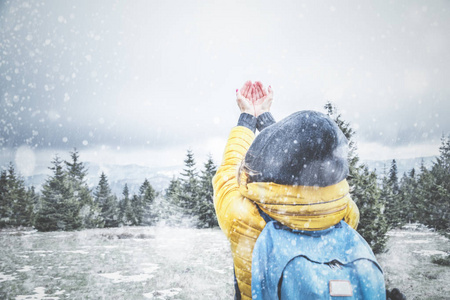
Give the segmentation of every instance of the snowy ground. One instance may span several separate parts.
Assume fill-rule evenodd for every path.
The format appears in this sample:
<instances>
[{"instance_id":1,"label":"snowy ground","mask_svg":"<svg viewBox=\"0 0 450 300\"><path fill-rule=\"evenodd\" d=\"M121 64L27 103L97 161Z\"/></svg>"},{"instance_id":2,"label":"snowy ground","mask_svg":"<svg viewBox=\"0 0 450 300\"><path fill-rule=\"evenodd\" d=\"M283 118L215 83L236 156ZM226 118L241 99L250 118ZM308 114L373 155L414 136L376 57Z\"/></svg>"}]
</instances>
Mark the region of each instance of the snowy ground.
<instances>
[{"instance_id":1,"label":"snowy ground","mask_svg":"<svg viewBox=\"0 0 450 300\"><path fill-rule=\"evenodd\" d=\"M49 233L0 231L0 299L136 299L233 299L232 263L227 241L219 229L209 230L148 227L128 228L87 230L78 232L55 232ZM449 299L450 291L450 268L431 264L431 255L446 255L450 250L449 241L441 236L423 229L419 230L407 229L390 231L389 250L378 257L385 271L388 287L397 287L411 299Z\"/></svg>"},{"instance_id":2,"label":"snowy ground","mask_svg":"<svg viewBox=\"0 0 450 300\"><path fill-rule=\"evenodd\" d=\"M228 243L224 236L218 229L208 230L142 227L136 228L84 230L80 232L22 233L0 232L0 299L170 299L231 299L233 291L232 264Z\"/></svg>"},{"instance_id":3,"label":"snowy ground","mask_svg":"<svg viewBox=\"0 0 450 300\"><path fill-rule=\"evenodd\" d=\"M388 233L389 237L387 248L387 252L378 256L379 261L385 271L385 275L387 286L391 288L397 287L406 295L408 300L422 300L426 299L433 300L437 300L450 299L450 267L437 265L431 262L433 256L446 256L450 254L450 241L441 235L430 231L425 228L412 224L401 230L393 230Z\"/></svg>"}]
</instances>

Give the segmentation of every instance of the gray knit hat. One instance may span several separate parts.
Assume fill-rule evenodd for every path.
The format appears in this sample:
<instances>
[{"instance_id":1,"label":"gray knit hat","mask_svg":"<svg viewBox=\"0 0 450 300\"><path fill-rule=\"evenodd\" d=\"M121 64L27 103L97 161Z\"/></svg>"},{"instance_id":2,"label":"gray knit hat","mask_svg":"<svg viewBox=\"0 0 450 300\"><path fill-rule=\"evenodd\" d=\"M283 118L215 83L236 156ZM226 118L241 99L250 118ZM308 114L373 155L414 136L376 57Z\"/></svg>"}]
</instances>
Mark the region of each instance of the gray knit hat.
<instances>
[{"instance_id":1,"label":"gray knit hat","mask_svg":"<svg viewBox=\"0 0 450 300\"><path fill-rule=\"evenodd\" d=\"M335 122L326 115L315 111L299 111L266 128L257 136L247 152L245 159L245 167L253 171L249 173L249 182L271 182L288 185L318 186L323 187L335 184L346 178L349 172L348 165L348 141Z\"/></svg>"}]
</instances>

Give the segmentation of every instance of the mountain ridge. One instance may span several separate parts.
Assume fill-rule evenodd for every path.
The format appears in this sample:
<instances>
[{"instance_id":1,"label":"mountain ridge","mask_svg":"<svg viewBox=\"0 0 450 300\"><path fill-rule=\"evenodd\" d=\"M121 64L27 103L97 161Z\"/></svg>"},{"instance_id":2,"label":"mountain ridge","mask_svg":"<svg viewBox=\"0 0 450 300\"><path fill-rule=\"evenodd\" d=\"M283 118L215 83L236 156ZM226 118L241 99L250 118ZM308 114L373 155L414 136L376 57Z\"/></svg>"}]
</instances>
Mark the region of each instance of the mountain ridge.
<instances>
[{"instance_id":1,"label":"mountain ridge","mask_svg":"<svg viewBox=\"0 0 450 300\"><path fill-rule=\"evenodd\" d=\"M104 172L108 179L112 192L120 198L125 184L127 184L131 194L136 193L146 178L157 192L163 192L168 186L170 182L174 177L178 177L183 168L181 165L162 167L156 167L133 164L120 165L116 164L98 164L94 162L85 162L88 173L86 181L90 189L95 189L98 183L101 173ZM429 156L427 157L420 157L404 159L396 159L398 174L398 178L402 178L404 172L408 173L414 167L418 172L423 160L424 166L430 169L437 156ZM45 181L52 173L46 166L37 166L35 169L35 174L31 176L23 176L26 186L34 186L39 192ZM361 159L361 162L368 166L369 170L375 170L378 176L382 176L384 172L389 172L392 163L392 159L386 160L365 160Z\"/></svg>"}]
</instances>

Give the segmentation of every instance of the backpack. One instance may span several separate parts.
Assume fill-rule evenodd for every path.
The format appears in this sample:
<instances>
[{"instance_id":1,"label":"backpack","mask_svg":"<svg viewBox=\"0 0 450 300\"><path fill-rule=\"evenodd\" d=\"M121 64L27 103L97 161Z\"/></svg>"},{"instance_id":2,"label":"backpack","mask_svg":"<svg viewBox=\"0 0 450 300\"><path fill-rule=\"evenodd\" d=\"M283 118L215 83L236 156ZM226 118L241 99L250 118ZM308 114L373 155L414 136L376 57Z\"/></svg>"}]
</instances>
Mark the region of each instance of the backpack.
<instances>
[{"instance_id":1,"label":"backpack","mask_svg":"<svg viewBox=\"0 0 450 300\"><path fill-rule=\"evenodd\" d=\"M267 223L257 240L253 251L252 264L252 299L272 300L279 299L386 299L384 278L382 270L367 242L353 229L343 221L327 229L319 231L309 231L293 230L272 219L260 210L261 215Z\"/></svg>"}]
</instances>

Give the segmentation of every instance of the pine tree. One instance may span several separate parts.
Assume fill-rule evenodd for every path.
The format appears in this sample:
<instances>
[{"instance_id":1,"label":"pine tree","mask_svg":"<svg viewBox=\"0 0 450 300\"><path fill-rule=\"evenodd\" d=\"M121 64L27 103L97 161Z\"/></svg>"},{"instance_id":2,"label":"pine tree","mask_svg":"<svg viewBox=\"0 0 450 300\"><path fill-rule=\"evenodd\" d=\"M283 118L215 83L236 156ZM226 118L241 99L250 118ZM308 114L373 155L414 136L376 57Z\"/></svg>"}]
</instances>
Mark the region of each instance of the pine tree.
<instances>
[{"instance_id":1,"label":"pine tree","mask_svg":"<svg viewBox=\"0 0 450 300\"><path fill-rule=\"evenodd\" d=\"M40 207L39 205L40 203L40 196L36 191L34 186L32 186L27 189L27 196L30 201L31 207L30 217L31 225L34 226L36 215L37 217L37 213Z\"/></svg>"},{"instance_id":2,"label":"pine tree","mask_svg":"<svg viewBox=\"0 0 450 300\"><path fill-rule=\"evenodd\" d=\"M425 166L423 160L420 167L420 173L417 180L417 201L415 205L417 220L418 221L423 224L430 224L431 222L429 211L429 203L428 205L429 199L433 199L433 190L435 186L435 180L433 176L429 170Z\"/></svg>"},{"instance_id":3,"label":"pine tree","mask_svg":"<svg viewBox=\"0 0 450 300\"><path fill-rule=\"evenodd\" d=\"M401 200L401 196L399 193L399 185L398 180L396 160L394 159L391 164L391 166L388 174L384 176L382 184L382 198L385 202L385 213L388 225L392 228L399 227L405 222L406 209L403 204Z\"/></svg>"},{"instance_id":4,"label":"pine tree","mask_svg":"<svg viewBox=\"0 0 450 300\"><path fill-rule=\"evenodd\" d=\"M52 162L53 166L49 168L53 171L53 176L49 177L46 181L43 187L40 209L37 214L35 221L35 227L40 231L69 230L74 230L78 229L82 226L82 222L79 216L80 205L75 197L72 185L67 179L67 175L63 170L62 162L57 155Z\"/></svg>"},{"instance_id":5,"label":"pine tree","mask_svg":"<svg viewBox=\"0 0 450 300\"><path fill-rule=\"evenodd\" d=\"M430 197L426 201L427 212L429 216L427 224L439 230L448 230L450 227L450 134L447 139L443 138L441 139L440 154L437 158L432 167L430 173L433 178L433 184L429 193Z\"/></svg>"},{"instance_id":6,"label":"pine tree","mask_svg":"<svg viewBox=\"0 0 450 300\"><path fill-rule=\"evenodd\" d=\"M99 182L94 193L94 201L98 206L100 210L100 215L102 219L102 227L117 227L119 223L118 217L117 200L116 196L112 194L109 185L106 175L102 172Z\"/></svg>"},{"instance_id":7,"label":"pine tree","mask_svg":"<svg viewBox=\"0 0 450 300\"><path fill-rule=\"evenodd\" d=\"M181 180L174 176L171 181L168 187L165 191L165 195L164 198L154 210L155 214L158 216L158 220L168 225L180 225L183 221L185 210L181 207L180 202L180 197L182 189L182 184Z\"/></svg>"},{"instance_id":8,"label":"pine tree","mask_svg":"<svg viewBox=\"0 0 450 300\"><path fill-rule=\"evenodd\" d=\"M357 230L371 246L375 253L383 251L387 239L386 235L388 228L385 215L383 213L385 204L380 197L380 190L377 184L377 177L375 171L369 171L366 165L359 162L359 158L356 151L357 150L356 143L352 140L355 133L348 122L345 122L332 104L328 102L325 106L327 113L337 124L349 141L349 153L348 157L349 165L349 175L348 182L350 186L350 192L352 198L358 206L360 213L360 222Z\"/></svg>"},{"instance_id":9,"label":"pine tree","mask_svg":"<svg viewBox=\"0 0 450 300\"><path fill-rule=\"evenodd\" d=\"M135 217L130 198L128 186L126 183L123 189L122 196L123 196L119 203L119 218L120 222L124 225L136 225L136 222Z\"/></svg>"},{"instance_id":10,"label":"pine tree","mask_svg":"<svg viewBox=\"0 0 450 300\"><path fill-rule=\"evenodd\" d=\"M139 191L139 197L141 202L142 208L142 216L140 216L141 221L140 224L145 225L151 225L155 223L157 216L154 210L154 204L157 194L156 192L147 179L145 179L144 183L140 186Z\"/></svg>"},{"instance_id":11,"label":"pine tree","mask_svg":"<svg viewBox=\"0 0 450 300\"><path fill-rule=\"evenodd\" d=\"M131 225L136 226L138 226L142 224L143 210L143 204L140 197L138 195L134 194L133 195L130 202L130 203L132 218L132 220Z\"/></svg>"},{"instance_id":12,"label":"pine tree","mask_svg":"<svg viewBox=\"0 0 450 300\"><path fill-rule=\"evenodd\" d=\"M0 178L0 227L13 226L13 227L20 226L31 226L32 220L31 214L33 206L25 187L23 179L16 173L13 164L10 163L8 170L1 173Z\"/></svg>"},{"instance_id":13,"label":"pine tree","mask_svg":"<svg viewBox=\"0 0 450 300\"><path fill-rule=\"evenodd\" d=\"M392 187L392 190L395 195L397 195L399 191L398 174L396 161L397 160L393 159L389 173L389 183Z\"/></svg>"},{"instance_id":14,"label":"pine tree","mask_svg":"<svg viewBox=\"0 0 450 300\"><path fill-rule=\"evenodd\" d=\"M377 184L377 176L375 172L369 171L367 166L363 165L359 165L357 171L349 182L351 189L351 195L353 199L358 206L360 213L360 221L357 230L371 246L374 253L379 253L383 251L387 240L386 233L388 229L388 225L384 213L384 204L379 196L381 191Z\"/></svg>"},{"instance_id":15,"label":"pine tree","mask_svg":"<svg viewBox=\"0 0 450 300\"><path fill-rule=\"evenodd\" d=\"M193 216L194 210L198 203L199 193L199 183L197 178L196 165L192 151L188 149L186 157L184 161L185 165L184 172L180 174L181 176L181 188L180 193L178 196L179 203L178 201L179 206L183 208L186 214Z\"/></svg>"},{"instance_id":16,"label":"pine tree","mask_svg":"<svg viewBox=\"0 0 450 300\"><path fill-rule=\"evenodd\" d=\"M173 205L178 205L180 201L179 196L181 192L181 185L182 185L180 180L174 176L170 182L168 188L167 188L165 193L166 197L170 203L175 204Z\"/></svg>"},{"instance_id":17,"label":"pine tree","mask_svg":"<svg viewBox=\"0 0 450 300\"><path fill-rule=\"evenodd\" d=\"M6 170L2 170L0 174L0 228L6 227L9 223L10 218L12 214L7 195L8 191L7 187L8 185L7 174Z\"/></svg>"},{"instance_id":18,"label":"pine tree","mask_svg":"<svg viewBox=\"0 0 450 300\"><path fill-rule=\"evenodd\" d=\"M31 226L31 218L33 206L31 199L28 196L24 182L24 180L17 175L14 170L12 163L8 175L10 181L9 186L10 193L12 197L10 198L13 202L13 226Z\"/></svg>"},{"instance_id":19,"label":"pine tree","mask_svg":"<svg viewBox=\"0 0 450 300\"><path fill-rule=\"evenodd\" d=\"M333 119L346 137L348 141L348 150L349 148L348 158L350 169L350 175L359 163L359 157L357 154L357 146L353 138L354 134L355 136L355 131L351 128L350 123L343 120L341 114L337 113L337 109L331 102L327 102L324 107L327 112L327 115Z\"/></svg>"},{"instance_id":20,"label":"pine tree","mask_svg":"<svg viewBox=\"0 0 450 300\"><path fill-rule=\"evenodd\" d=\"M212 159L210 155L207 161L204 166L204 168L200 177L200 183L199 202L196 211L196 215L198 216L198 220L197 227L204 228L210 228L218 225L218 223L214 207L213 199L214 193L212 184L212 180L217 170L217 168Z\"/></svg>"},{"instance_id":21,"label":"pine tree","mask_svg":"<svg viewBox=\"0 0 450 300\"><path fill-rule=\"evenodd\" d=\"M100 210L94 201L92 196L91 191L85 181L87 174L87 169L84 163L79 161L79 154L75 147L71 153L70 151L72 162L65 161L67 176L68 174L68 179L73 186L75 192L75 196L80 206L80 217L82 221L82 228L92 228L101 227L102 223L102 219L100 216Z\"/></svg>"},{"instance_id":22,"label":"pine tree","mask_svg":"<svg viewBox=\"0 0 450 300\"><path fill-rule=\"evenodd\" d=\"M417 193L417 181L415 173L416 173L414 167L408 174L404 174L400 181L400 186L399 195L401 199L400 201L405 209L404 213L403 222L415 222L419 220L417 214L417 200L418 202Z\"/></svg>"},{"instance_id":23,"label":"pine tree","mask_svg":"<svg viewBox=\"0 0 450 300\"><path fill-rule=\"evenodd\" d=\"M81 184L85 183L85 178L87 175L87 169L84 163L79 161L79 154L76 148L74 148L74 150L70 153L72 161L72 162L65 161L65 163L67 171L69 178Z\"/></svg>"},{"instance_id":24,"label":"pine tree","mask_svg":"<svg viewBox=\"0 0 450 300\"><path fill-rule=\"evenodd\" d=\"M393 208L396 200L395 201L395 196L393 192L392 186L390 182L388 174L384 173L381 182L380 198L385 204L385 208L384 213L386 217L387 224L388 224L390 228L396 227L398 220L396 219L397 215L395 213ZM395 217L392 220L391 217Z\"/></svg>"}]
</instances>

